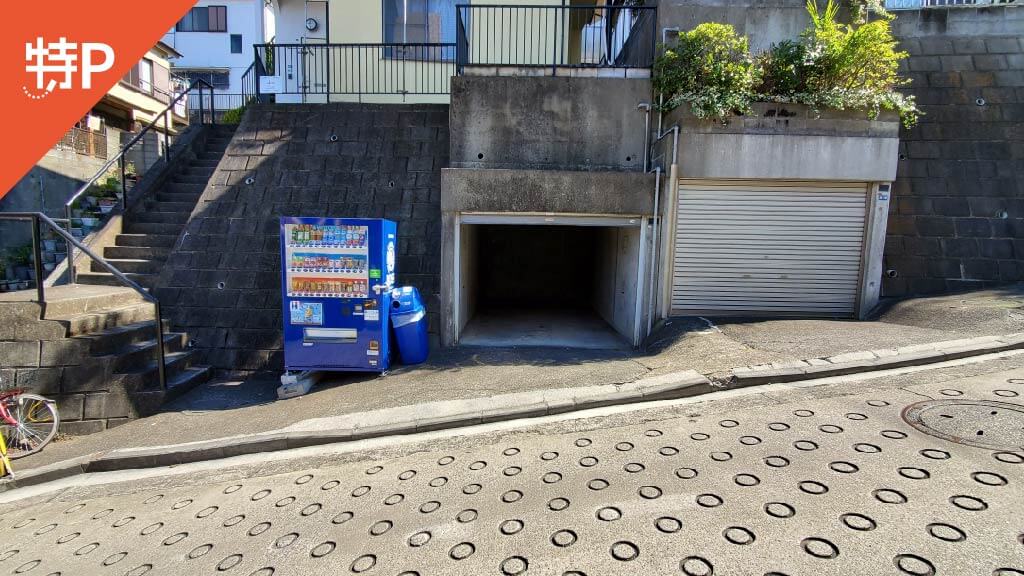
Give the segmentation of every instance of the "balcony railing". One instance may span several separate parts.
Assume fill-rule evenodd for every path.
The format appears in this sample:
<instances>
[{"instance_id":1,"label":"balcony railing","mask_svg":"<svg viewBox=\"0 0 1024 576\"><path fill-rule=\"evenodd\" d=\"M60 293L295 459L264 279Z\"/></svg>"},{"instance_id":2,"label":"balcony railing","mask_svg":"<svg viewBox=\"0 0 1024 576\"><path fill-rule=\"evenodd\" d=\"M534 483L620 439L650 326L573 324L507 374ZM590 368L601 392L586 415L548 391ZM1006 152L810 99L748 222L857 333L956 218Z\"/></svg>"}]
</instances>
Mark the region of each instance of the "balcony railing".
<instances>
[{"instance_id":1,"label":"balcony railing","mask_svg":"<svg viewBox=\"0 0 1024 576\"><path fill-rule=\"evenodd\" d=\"M67 132L55 146L55 149L66 150L73 150L79 154L86 155L101 159L107 159L107 137L105 131L93 131L77 127L73 127Z\"/></svg>"},{"instance_id":2,"label":"balcony railing","mask_svg":"<svg viewBox=\"0 0 1024 576\"><path fill-rule=\"evenodd\" d=\"M446 95L450 93L450 78L455 72L455 43L430 43L410 44L383 43L375 44L254 44L257 76L255 80L256 98L263 98L268 90L261 90L260 79L270 77L274 86L272 93L280 95L324 96L331 95Z\"/></svg>"},{"instance_id":3,"label":"balcony railing","mask_svg":"<svg viewBox=\"0 0 1024 576\"><path fill-rule=\"evenodd\" d=\"M461 72L468 66L532 68L550 68L553 75L560 68L649 68L654 64L656 37L656 6L544 6L461 4L456 7L457 15L456 26L457 61Z\"/></svg>"},{"instance_id":4,"label":"balcony railing","mask_svg":"<svg viewBox=\"0 0 1024 576\"><path fill-rule=\"evenodd\" d=\"M930 8L985 7L1011 5L1024 5L1021 0L885 0L885 8L888 10L913 10Z\"/></svg>"}]
</instances>

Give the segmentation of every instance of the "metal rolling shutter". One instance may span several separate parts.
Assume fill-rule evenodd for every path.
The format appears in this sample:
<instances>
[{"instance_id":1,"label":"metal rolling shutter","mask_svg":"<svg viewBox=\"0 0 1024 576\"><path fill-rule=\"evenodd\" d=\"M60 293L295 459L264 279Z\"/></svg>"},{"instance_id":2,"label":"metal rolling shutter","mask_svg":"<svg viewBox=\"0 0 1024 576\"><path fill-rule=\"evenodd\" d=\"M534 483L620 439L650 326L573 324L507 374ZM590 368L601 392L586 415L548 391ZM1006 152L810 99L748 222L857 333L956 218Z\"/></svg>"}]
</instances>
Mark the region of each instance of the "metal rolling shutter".
<instances>
[{"instance_id":1,"label":"metal rolling shutter","mask_svg":"<svg viewBox=\"0 0 1024 576\"><path fill-rule=\"evenodd\" d=\"M854 314L859 283L866 210L866 184L748 182L750 183L680 184L675 246L672 303L673 314L850 316Z\"/></svg>"}]
</instances>

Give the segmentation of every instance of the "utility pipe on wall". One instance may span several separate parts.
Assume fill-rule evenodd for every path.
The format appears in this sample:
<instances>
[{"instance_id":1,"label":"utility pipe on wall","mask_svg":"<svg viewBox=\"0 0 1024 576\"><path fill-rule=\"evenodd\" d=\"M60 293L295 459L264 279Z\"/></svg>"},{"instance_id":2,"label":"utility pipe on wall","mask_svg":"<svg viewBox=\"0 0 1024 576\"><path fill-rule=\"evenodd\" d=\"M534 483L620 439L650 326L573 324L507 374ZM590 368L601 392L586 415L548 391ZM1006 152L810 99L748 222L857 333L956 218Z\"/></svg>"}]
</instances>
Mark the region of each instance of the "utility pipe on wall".
<instances>
[{"instance_id":1,"label":"utility pipe on wall","mask_svg":"<svg viewBox=\"0 0 1024 576\"><path fill-rule=\"evenodd\" d=\"M678 146L680 129L678 125L673 125L672 127L658 134L655 140L655 145L669 135L673 135L672 145L671 162L668 172L669 178L667 192L666 209L669 211L665 219L666 223L663 227L660 245L661 261L660 265L662 282L659 293L661 297L660 305L662 317L666 317L670 314L671 300L672 240L675 236L675 218L671 211L677 205L678 177Z\"/></svg>"},{"instance_id":2,"label":"utility pipe on wall","mask_svg":"<svg viewBox=\"0 0 1024 576\"><path fill-rule=\"evenodd\" d=\"M646 173L649 167L649 151L650 147L649 143L650 137L650 116L652 107L650 103L645 102L638 104L637 109L645 111L644 133L643 142L644 149L643 156L643 171Z\"/></svg>"},{"instance_id":3,"label":"utility pipe on wall","mask_svg":"<svg viewBox=\"0 0 1024 576\"><path fill-rule=\"evenodd\" d=\"M650 336L653 324L653 317L656 311L655 300L657 296L657 286L655 272L655 268L658 246L660 187L661 167L655 168L655 192L654 190L653 224L650 247L649 282L649 290L646 331L644 338Z\"/></svg>"}]
</instances>

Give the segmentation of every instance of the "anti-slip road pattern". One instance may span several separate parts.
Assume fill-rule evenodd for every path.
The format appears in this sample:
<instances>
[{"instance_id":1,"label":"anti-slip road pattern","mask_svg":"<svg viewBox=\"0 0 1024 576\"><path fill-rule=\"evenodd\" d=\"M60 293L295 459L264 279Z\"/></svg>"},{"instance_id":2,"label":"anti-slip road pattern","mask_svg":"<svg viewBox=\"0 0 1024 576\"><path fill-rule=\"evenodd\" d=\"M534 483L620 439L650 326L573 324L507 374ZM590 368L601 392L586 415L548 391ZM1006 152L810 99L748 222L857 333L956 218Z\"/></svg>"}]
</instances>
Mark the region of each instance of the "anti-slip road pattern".
<instances>
[{"instance_id":1,"label":"anti-slip road pattern","mask_svg":"<svg viewBox=\"0 0 1024 576\"><path fill-rule=\"evenodd\" d=\"M247 480L143 490L79 501L72 490L51 501L7 512L0 520L0 574L61 575L219 574L249 576L339 574L400 575L482 574L592 576L610 574L756 575L1024 575L1024 431L1019 410L1024 381L1009 379L962 389L946 385L756 407L712 416L698 415L562 435L510 434L510 440L461 451L421 452L387 461L366 461ZM916 418L913 426L902 419L905 410Z\"/></svg>"}]
</instances>

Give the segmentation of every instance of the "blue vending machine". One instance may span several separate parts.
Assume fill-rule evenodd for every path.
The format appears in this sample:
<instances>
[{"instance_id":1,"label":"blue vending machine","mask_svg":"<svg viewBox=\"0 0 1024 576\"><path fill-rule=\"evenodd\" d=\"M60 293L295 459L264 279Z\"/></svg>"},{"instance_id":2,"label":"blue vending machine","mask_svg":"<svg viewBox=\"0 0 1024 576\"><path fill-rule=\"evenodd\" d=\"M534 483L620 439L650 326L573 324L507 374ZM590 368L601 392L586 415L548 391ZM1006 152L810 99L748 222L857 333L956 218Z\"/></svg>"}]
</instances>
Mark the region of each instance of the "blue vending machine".
<instances>
[{"instance_id":1,"label":"blue vending machine","mask_svg":"<svg viewBox=\"0 0 1024 576\"><path fill-rule=\"evenodd\" d=\"M388 369L390 357L388 323L392 288L395 282L396 224L391 221L380 219L359 219L283 217L280 224L281 236L285 366L287 371L383 371Z\"/></svg>"}]
</instances>

